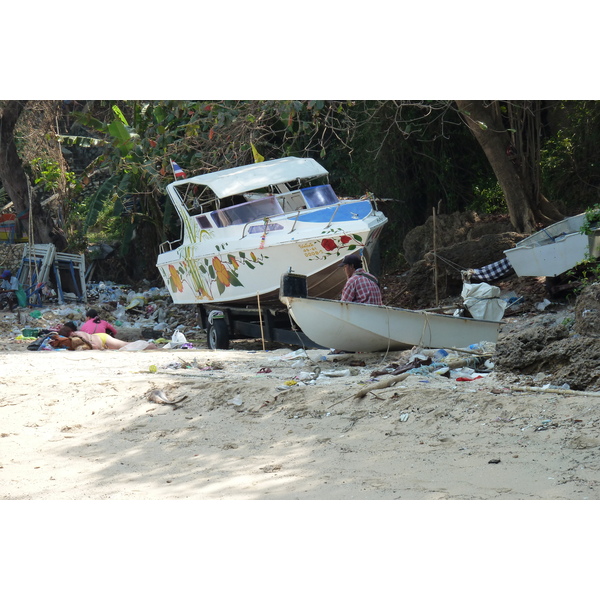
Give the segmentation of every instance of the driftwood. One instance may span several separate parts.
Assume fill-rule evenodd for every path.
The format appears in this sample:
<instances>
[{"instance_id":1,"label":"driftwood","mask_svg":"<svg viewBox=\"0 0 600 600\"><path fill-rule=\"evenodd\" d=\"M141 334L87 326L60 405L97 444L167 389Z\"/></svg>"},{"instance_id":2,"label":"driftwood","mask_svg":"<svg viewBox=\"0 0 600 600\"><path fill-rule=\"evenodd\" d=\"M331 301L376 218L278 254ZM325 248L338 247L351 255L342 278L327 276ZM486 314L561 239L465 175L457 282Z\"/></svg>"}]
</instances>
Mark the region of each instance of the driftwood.
<instances>
[{"instance_id":1,"label":"driftwood","mask_svg":"<svg viewBox=\"0 0 600 600\"><path fill-rule=\"evenodd\" d=\"M570 395L578 395L596 397L600 397L600 392L590 392L560 388L548 388L525 386L510 386L511 391L532 392L539 393L537 392Z\"/></svg>"},{"instance_id":2,"label":"driftwood","mask_svg":"<svg viewBox=\"0 0 600 600\"><path fill-rule=\"evenodd\" d=\"M354 398L362 398L372 391L377 389L381 389L389 387L405 379L409 376L408 372L392 377L371 385L365 387L360 390L355 394Z\"/></svg>"}]
</instances>

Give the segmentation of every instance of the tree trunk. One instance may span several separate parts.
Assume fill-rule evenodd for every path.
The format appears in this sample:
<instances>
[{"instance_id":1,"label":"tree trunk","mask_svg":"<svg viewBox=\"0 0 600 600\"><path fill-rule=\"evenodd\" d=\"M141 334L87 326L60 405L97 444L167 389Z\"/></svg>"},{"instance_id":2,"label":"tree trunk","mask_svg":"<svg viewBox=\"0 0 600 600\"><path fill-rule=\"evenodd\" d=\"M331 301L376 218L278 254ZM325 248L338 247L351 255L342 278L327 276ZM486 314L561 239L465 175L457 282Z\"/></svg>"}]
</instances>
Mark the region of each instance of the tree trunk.
<instances>
[{"instance_id":1,"label":"tree trunk","mask_svg":"<svg viewBox=\"0 0 600 600\"><path fill-rule=\"evenodd\" d=\"M14 136L15 128L18 120L28 101L11 100L5 103L0 114L0 180L14 206L16 216L28 215L21 220L28 235L32 237L30 243L54 243L59 251L65 249L66 241L63 234L55 226L51 217L41 204L39 198L30 198L28 180L21 160L18 154Z\"/></svg>"},{"instance_id":2,"label":"tree trunk","mask_svg":"<svg viewBox=\"0 0 600 600\"><path fill-rule=\"evenodd\" d=\"M537 204L528 192L510 156L511 141L508 133L493 105L487 105L482 101L455 101L458 108L473 134L483 149L498 180L504 194L512 224L516 231L522 233L529 233L537 229L534 206Z\"/></svg>"}]
</instances>

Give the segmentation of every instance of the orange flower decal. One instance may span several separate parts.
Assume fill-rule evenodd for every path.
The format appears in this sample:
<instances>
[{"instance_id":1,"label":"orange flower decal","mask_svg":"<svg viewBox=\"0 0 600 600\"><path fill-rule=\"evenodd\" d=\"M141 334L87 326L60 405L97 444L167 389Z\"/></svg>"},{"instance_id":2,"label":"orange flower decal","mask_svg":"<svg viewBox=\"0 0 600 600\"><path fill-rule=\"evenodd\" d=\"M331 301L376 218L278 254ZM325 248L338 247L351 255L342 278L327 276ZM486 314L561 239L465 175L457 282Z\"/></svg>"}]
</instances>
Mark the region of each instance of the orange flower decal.
<instances>
[{"instance_id":1,"label":"orange flower decal","mask_svg":"<svg viewBox=\"0 0 600 600\"><path fill-rule=\"evenodd\" d=\"M218 280L226 287L230 286L229 273L223 263L217 257L213 257L212 264L216 274Z\"/></svg>"},{"instance_id":2,"label":"orange flower decal","mask_svg":"<svg viewBox=\"0 0 600 600\"><path fill-rule=\"evenodd\" d=\"M169 270L171 281L174 286L178 292L183 292L183 284L178 272L173 265L169 265Z\"/></svg>"},{"instance_id":3,"label":"orange flower decal","mask_svg":"<svg viewBox=\"0 0 600 600\"><path fill-rule=\"evenodd\" d=\"M213 300L213 298L208 292L204 286L203 284L200 284L198 288L198 293L201 299L205 298L209 300Z\"/></svg>"}]
</instances>

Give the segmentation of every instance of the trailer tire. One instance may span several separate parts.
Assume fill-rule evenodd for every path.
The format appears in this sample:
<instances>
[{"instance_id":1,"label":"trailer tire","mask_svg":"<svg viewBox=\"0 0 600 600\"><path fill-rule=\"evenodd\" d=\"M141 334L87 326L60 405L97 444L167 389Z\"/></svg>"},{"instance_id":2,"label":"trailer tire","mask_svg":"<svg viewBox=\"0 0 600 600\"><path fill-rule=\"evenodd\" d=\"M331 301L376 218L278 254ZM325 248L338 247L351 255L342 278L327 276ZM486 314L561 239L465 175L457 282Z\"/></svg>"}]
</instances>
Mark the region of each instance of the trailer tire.
<instances>
[{"instance_id":1,"label":"trailer tire","mask_svg":"<svg viewBox=\"0 0 600 600\"><path fill-rule=\"evenodd\" d=\"M209 326L207 332L207 339L208 347L213 350L220 349L229 349L229 337L228 328L225 319L221 318L216 318Z\"/></svg>"}]
</instances>

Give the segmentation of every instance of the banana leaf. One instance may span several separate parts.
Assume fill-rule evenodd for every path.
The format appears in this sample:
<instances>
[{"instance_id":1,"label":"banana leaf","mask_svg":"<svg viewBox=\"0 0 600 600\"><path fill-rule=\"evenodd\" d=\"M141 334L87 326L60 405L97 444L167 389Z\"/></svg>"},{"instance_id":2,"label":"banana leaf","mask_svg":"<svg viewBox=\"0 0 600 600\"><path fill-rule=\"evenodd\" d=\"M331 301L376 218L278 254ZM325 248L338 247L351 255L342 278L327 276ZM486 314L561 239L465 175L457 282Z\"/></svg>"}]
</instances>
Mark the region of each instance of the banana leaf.
<instances>
[{"instance_id":1,"label":"banana leaf","mask_svg":"<svg viewBox=\"0 0 600 600\"><path fill-rule=\"evenodd\" d=\"M131 140L131 136L129 132L125 126L121 121L115 120L108 125L108 130L111 135L119 142L119 145L127 145Z\"/></svg>"},{"instance_id":2,"label":"banana leaf","mask_svg":"<svg viewBox=\"0 0 600 600\"><path fill-rule=\"evenodd\" d=\"M82 136L78 136L56 135L55 138L58 142L64 145L74 145L82 147L88 147L106 145L107 141L96 138Z\"/></svg>"},{"instance_id":3,"label":"banana leaf","mask_svg":"<svg viewBox=\"0 0 600 600\"><path fill-rule=\"evenodd\" d=\"M84 233L92 226L96 223L98 216L104 207L105 202L112 194L119 183L122 175L114 175L109 178L100 186L95 195L91 199L86 220L84 224Z\"/></svg>"}]
</instances>

